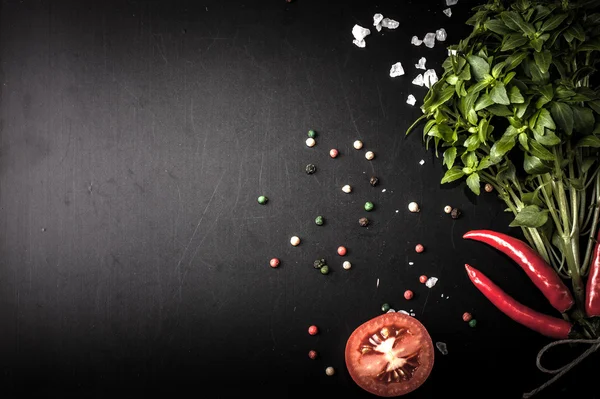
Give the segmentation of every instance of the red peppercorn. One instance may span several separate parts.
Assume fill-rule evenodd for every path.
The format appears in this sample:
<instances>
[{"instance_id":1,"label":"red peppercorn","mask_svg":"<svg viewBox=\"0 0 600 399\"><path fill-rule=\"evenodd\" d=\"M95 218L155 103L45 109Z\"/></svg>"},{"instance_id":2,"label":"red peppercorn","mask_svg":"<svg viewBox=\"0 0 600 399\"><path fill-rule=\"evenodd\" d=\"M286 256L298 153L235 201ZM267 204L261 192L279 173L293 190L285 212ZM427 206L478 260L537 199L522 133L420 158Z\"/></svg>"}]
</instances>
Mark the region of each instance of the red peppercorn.
<instances>
[{"instance_id":1,"label":"red peppercorn","mask_svg":"<svg viewBox=\"0 0 600 399\"><path fill-rule=\"evenodd\" d=\"M336 158L338 156L339 152L337 149L331 149L330 152L330 157L332 158Z\"/></svg>"},{"instance_id":2,"label":"red peppercorn","mask_svg":"<svg viewBox=\"0 0 600 399\"><path fill-rule=\"evenodd\" d=\"M429 278L425 275L421 275L419 278L419 280L421 283L425 283L428 279Z\"/></svg>"},{"instance_id":3,"label":"red peppercorn","mask_svg":"<svg viewBox=\"0 0 600 399\"><path fill-rule=\"evenodd\" d=\"M463 321L468 322L471 320L472 320L472 316L469 312L465 312L462 316Z\"/></svg>"},{"instance_id":4,"label":"red peppercorn","mask_svg":"<svg viewBox=\"0 0 600 399\"><path fill-rule=\"evenodd\" d=\"M310 350L308 353L309 358L315 360L317 356L317 352L314 350Z\"/></svg>"},{"instance_id":5,"label":"red peppercorn","mask_svg":"<svg viewBox=\"0 0 600 399\"><path fill-rule=\"evenodd\" d=\"M338 247L337 251L340 256L345 256L347 252L347 249L343 246L339 246L341 247Z\"/></svg>"},{"instance_id":6,"label":"red peppercorn","mask_svg":"<svg viewBox=\"0 0 600 399\"><path fill-rule=\"evenodd\" d=\"M406 290L404 293L404 298L407 300L409 300L413 298L414 294L411 290Z\"/></svg>"},{"instance_id":7,"label":"red peppercorn","mask_svg":"<svg viewBox=\"0 0 600 399\"><path fill-rule=\"evenodd\" d=\"M273 268L275 268L279 266L280 262L281 261L277 258L272 258L270 261L270 266Z\"/></svg>"},{"instance_id":8,"label":"red peppercorn","mask_svg":"<svg viewBox=\"0 0 600 399\"><path fill-rule=\"evenodd\" d=\"M315 325L311 325L308 330L308 333L311 335L316 335L318 332L318 327Z\"/></svg>"},{"instance_id":9,"label":"red peppercorn","mask_svg":"<svg viewBox=\"0 0 600 399\"><path fill-rule=\"evenodd\" d=\"M418 253L422 253L424 250L424 246L421 244L417 244L415 248L415 251Z\"/></svg>"}]
</instances>

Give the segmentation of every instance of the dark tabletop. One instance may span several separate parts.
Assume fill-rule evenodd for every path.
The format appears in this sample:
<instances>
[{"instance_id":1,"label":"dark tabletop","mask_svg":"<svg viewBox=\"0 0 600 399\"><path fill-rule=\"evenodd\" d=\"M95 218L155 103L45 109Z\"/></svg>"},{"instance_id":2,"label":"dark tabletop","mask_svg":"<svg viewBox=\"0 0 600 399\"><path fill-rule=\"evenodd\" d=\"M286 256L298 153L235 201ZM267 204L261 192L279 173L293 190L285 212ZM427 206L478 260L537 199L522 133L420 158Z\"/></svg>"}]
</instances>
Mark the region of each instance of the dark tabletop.
<instances>
[{"instance_id":1,"label":"dark tabletop","mask_svg":"<svg viewBox=\"0 0 600 399\"><path fill-rule=\"evenodd\" d=\"M477 2L459 1L447 18L444 1L340 1L306 0L164 1L2 0L0 12L0 367L2 397L22 397L34 391L46 397L146 397L155 393L170 397L256 396L373 398L352 382L344 363L345 342L356 327L381 313L382 303L411 312L427 327L434 342L446 342L448 355L437 352L432 375L410 398L517 398L549 379L535 367L536 354L549 340L511 321L488 302L469 281L463 267L465 261L481 269L510 294L535 309L554 315L552 308L512 260L483 244L461 239L468 229L487 228L521 236L521 231L507 227L511 217L493 192L473 198L462 183L441 186L442 161L424 148L419 131L405 138L405 130L417 116L427 88L411 85L420 56L441 76L447 46L470 32L464 22ZM591 397L595 390L589 376L599 360L595 355L536 397L565 397L578 388ZM449 39L430 48L410 45L412 35L421 37L444 26ZM400 21L399 29L377 32L371 24L374 12ZM353 45L351 31L355 23L371 29L365 49ZM324 276L311 266L317 258L326 258L332 272ZM460 208L463 214L456 221L442 211L445 204ZM421 274L440 278L431 290L417 281ZM560 349L547 358L547 367L564 365ZM390 66L401 61L407 74L391 79ZM472 329L460 317L469 310L479 323ZM316 147L306 147L307 130L317 130ZM410 213L406 207L411 200L420 203L421 213ZM339 244L349 248L345 259L335 253ZM317 172L309 176L304 170L308 163L316 164ZM416 293L411 302L402 299L406 288ZM306 332L312 323L321 329L315 337ZM357 223L363 215L372 221L366 229ZM405 103L410 93L418 99L415 108ZM268 266L272 256L282 260L277 269ZM376 208L366 215L364 201L372 201ZM294 234L303 240L297 248L289 244ZM259 194L270 197L266 206L257 204ZM351 146L357 138L365 143L359 152ZM328 156L331 147L341 151L337 160ZM330 365L338 371L331 378L323 371ZM376 188L368 184L373 174L381 180ZM326 218L323 227L313 223L318 214ZM371 162L364 158L366 149L377 154ZM307 358L310 348L319 352L317 360ZM426 252L415 254L415 244L423 243ZM352 270L342 269L342 260L351 261ZM346 183L354 187L351 194L341 192Z\"/></svg>"}]
</instances>

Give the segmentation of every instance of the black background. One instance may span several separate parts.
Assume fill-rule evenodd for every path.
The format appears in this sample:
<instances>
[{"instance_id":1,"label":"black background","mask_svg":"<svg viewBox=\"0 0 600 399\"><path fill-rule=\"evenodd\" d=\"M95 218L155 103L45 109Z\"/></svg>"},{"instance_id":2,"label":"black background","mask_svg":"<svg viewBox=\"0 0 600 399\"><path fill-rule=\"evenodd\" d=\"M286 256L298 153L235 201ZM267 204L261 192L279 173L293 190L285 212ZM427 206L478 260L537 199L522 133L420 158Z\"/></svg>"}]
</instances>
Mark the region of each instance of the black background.
<instances>
[{"instance_id":1,"label":"black background","mask_svg":"<svg viewBox=\"0 0 600 399\"><path fill-rule=\"evenodd\" d=\"M466 192L464 183L441 186L442 162L423 146L419 132L405 138L405 130L417 116L426 88L411 85L420 56L441 75L446 48L470 31L464 24L476 2L459 1L450 19L443 14L444 1L223 1L6 1L1 2L0 211L0 356L2 397L22 397L34 391L47 397L172 397L287 396L372 397L353 383L344 365L344 344L355 327L380 313L382 303L414 312L436 341L448 343L448 355L438 353L430 379L410 397L519 397L548 379L535 366L536 353L550 341L511 321L488 303L469 281L462 266L466 261L481 269L510 294L538 310L552 314L553 310L518 267L493 249L461 238L470 228L488 228L521 236L520 230L507 228L510 218L493 192L476 198ZM591 398L597 390L592 374L598 360L595 354L537 397L565 397L579 390ZM442 27L448 31L448 40L431 48L411 46L410 39ZM375 12L400 21L399 29L376 31L371 22ZM364 50L351 43L354 23L372 29ZM365 200L376 203L369 228L358 227ZM314 259L326 258L333 272L324 277L311 266ZM345 244L353 269L344 271L335 250ZM463 217L454 221L441 210L448 204L461 208ZM389 67L401 60L407 74L390 79ZM417 282L421 274L440 278L432 290ZM545 359L548 367L566 363L559 350ZM304 145L309 128L319 132L315 148ZM469 310L479 322L471 329L460 317ZM417 201L423 210L415 215L407 211L409 201ZM274 270L267 265L271 257L280 257L282 266ZM320 326L320 335L310 336L306 331L311 323ZM314 176L303 173L308 162L319 168ZM404 102L411 92L419 100L414 108ZM361 152L351 148L355 138L366 143ZM401 294L411 288L416 297L408 303ZM255 201L262 193L271 199L265 207ZM292 234L303 240L297 248L288 244ZM368 177L378 175L381 186L370 187ZM342 154L334 161L327 154L334 146ZM323 227L312 222L319 213L327 219ZM377 157L369 162L364 157L365 150L373 150ZM426 245L424 254L413 253L417 242ZM317 361L307 358L310 348L320 352ZM345 183L354 186L351 195L340 191ZM335 366L336 376L327 377L325 367Z\"/></svg>"}]
</instances>

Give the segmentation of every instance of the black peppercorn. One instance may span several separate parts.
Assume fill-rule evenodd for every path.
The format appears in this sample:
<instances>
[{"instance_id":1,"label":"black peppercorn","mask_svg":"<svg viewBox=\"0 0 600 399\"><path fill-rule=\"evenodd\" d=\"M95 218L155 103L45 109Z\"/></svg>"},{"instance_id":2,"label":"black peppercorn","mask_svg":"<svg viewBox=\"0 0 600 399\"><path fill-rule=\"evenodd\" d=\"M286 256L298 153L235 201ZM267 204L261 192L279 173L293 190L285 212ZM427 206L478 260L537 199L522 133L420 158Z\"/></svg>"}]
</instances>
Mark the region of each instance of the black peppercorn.
<instances>
[{"instance_id":1,"label":"black peppercorn","mask_svg":"<svg viewBox=\"0 0 600 399\"><path fill-rule=\"evenodd\" d=\"M359 225L363 227L365 227L369 224L369 220L365 217L361 217L359 220Z\"/></svg>"},{"instance_id":2,"label":"black peppercorn","mask_svg":"<svg viewBox=\"0 0 600 399\"><path fill-rule=\"evenodd\" d=\"M457 208L453 208L451 212L451 215L452 219L458 219L461 214L461 211Z\"/></svg>"},{"instance_id":3,"label":"black peppercorn","mask_svg":"<svg viewBox=\"0 0 600 399\"><path fill-rule=\"evenodd\" d=\"M307 174L312 174L316 172L316 166L313 164L308 164L305 169Z\"/></svg>"},{"instance_id":4,"label":"black peppercorn","mask_svg":"<svg viewBox=\"0 0 600 399\"><path fill-rule=\"evenodd\" d=\"M313 264L314 268L318 269L326 265L325 259L316 259Z\"/></svg>"},{"instance_id":5,"label":"black peppercorn","mask_svg":"<svg viewBox=\"0 0 600 399\"><path fill-rule=\"evenodd\" d=\"M370 185L374 187L378 184L379 180L377 177L373 176L370 179Z\"/></svg>"}]
</instances>

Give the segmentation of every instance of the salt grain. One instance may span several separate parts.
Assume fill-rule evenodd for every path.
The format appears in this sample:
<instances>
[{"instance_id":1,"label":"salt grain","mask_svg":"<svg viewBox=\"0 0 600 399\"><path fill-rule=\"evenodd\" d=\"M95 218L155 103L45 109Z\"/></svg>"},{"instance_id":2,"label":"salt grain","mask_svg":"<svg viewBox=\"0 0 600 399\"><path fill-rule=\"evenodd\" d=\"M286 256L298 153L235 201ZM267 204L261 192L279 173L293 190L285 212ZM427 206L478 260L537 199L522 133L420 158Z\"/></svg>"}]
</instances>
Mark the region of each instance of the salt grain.
<instances>
[{"instance_id":1,"label":"salt grain","mask_svg":"<svg viewBox=\"0 0 600 399\"><path fill-rule=\"evenodd\" d=\"M409 94L406 101L408 105L414 106L416 102L416 98L411 94Z\"/></svg>"},{"instance_id":2,"label":"salt grain","mask_svg":"<svg viewBox=\"0 0 600 399\"><path fill-rule=\"evenodd\" d=\"M416 65L414 66L418 69L426 70L425 63L426 65L426 59L425 57L421 57Z\"/></svg>"},{"instance_id":3,"label":"salt grain","mask_svg":"<svg viewBox=\"0 0 600 399\"><path fill-rule=\"evenodd\" d=\"M366 46L366 42L363 39L371 33L369 29L360 26L356 24L352 29L352 33L354 37L353 43L357 46L363 48Z\"/></svg>"},{"instance_id":4,"label":"salt grain","mask_svg":"<svg viewBox=\"0 0 600 399\"><path fill-rule=\"evenodd\" d=\"M410 315L409 314L407 311L403 310L399 310L396 312L401 313L406 315Z\"/></svg>"},{"instance_id":5,"label":"salt grain","mask_svg":"<svg viewBox=\"0 0 600 399\"><path fill-rule=\"evenodd\" d=\"M379 287L379 283L380 281L378 277L377 281L376 286Z\"/></svg>"},{"instance_id":6,"label":"salt grain","mask_svg":"<svg viewBox=\"0 0 600 399\"><path fill-rule=\"evenodd\" d=\"M416 46L419 46L424 42L417 37L418 36L413 36L411 40L411 44L412 44Z\"/></svg>"},{"instance_id":7,"label":"salt grain","mask_svg":"<svg viewBox=\"0 0 600 399\"><path fill-rule=\"evenodd\" d=\"M450 8L447 8L443 10L443 12L446 16L451 17L452 13L452 12Z\"/></svg>"},{"instance_id":8,"label":"salt grain","mask_svg":"<svg viewBox=\"0 0 600 399\"><path fill-rule=\"evenodd\" d=\"M390 72L390 76L393 77L395 77L403 75L405 73L403 68L401 62L397 62L391 66Z\"/></svg>"},{"instance_id":9,"label":"salt grain","mask_svg":"<svg viewBox=\"0 0 600 399\"><path fill-rule=\"evenodd\" d=\"M423 43L429 48L433 48L435 44L436 34L430 32L426 34L423 40Z\"/></svg>"},{"instance_id":10,"label":"salt grain","mask_svg":"<svg viewBox=\"0 0 600 399\"><path fill-rule=\"evenodd\" d=\"M381 26L381 22L383 19L383 15L379 13L375 13L373 17L373 27L374 25L377 30L377 31L381 31L382 27Z\"/></svg>"},{"instance_id":11,"label":"salt grain","mask_svg":"<svg viewBox=\"0 0 600 399\"><path fill-rule=\"evenodd\" d=\"M384 28L391 29L395 29L399 26L399 22L389 18L383 18L382 22L381 20L381 24Z\"/></svg>"},{"instance_id":12,"label":"salt grain","mask_svg":"<svg viewBox=\"0 0 600 399\"><path fill-rule=\"evenodd\" d=\"M438 81L438 77L434 69L428 69L423 75L423 79L424 83L423 83L426 87L430 88Z\"/></svg>"},{"instance_id":13,"label":"salt grain","mask_svg":"<svg viewBox=\"0 0 600 399\"><path fill-rule=\"evenodd\" d=\"M447 33L444 28L443 28L436 30L436 40L441 41L445 41L447 38Z\"/></svg>"},{"instance_id":14,"label":"salt grain","mask_svg":"<svg viewBox=\"0 0 600 399\"><path fill-rule=\"evenodd\" d=\"M425 284L428 288L431 288L437 284L438 278L434 277L429 277Z\"/></svg>"},{"instance_id":15,"label":"salt grain","mask_svg":"<svg viewBox=\"0 0 600 399\"><path fill-rule=\"evenodd\" d=\"M423 159L418 163L421 165L423 165L425 162Z\"/></svg>"},{"instance_id":16,"label":"salt grain","mask_svg":"<svg viewBox=\"0 0 600 399\"><path fill-rule=\"evenodd\" d=\"M448 354L447 345L443 342L436 342L436 346L438 350L443 354L441 355L446 355Z\"/></svg>"},{"instance_id":17,"label":"salt grain","mask_svg":"<svg viewBox=\"0 0 600 399\"><path fill-rule=\"evenodd\" d=\"M424 83L423 76L424 75L420 74L413 79L412 84L419 86L423 86Z\"/></svg>"},{"instance_id":18,"label":"salt grain","mask_svg":"<svg viewBox=\"0 0 600 399\"><path fill-rule=\"evenodd\" d=\"M457 4L458 2L458 0L446 0L446 5L448 6L452 6Z\"/></svg>"},{"instance_id":19,"label":"salt grain","mask_svg":"<svg viewBox=\"0 0 600 399\"><path fill-rule=\"evenodd\" d=\"M387 191L386 190L386 189L382 189L382 193Z\"/></svg>"},{"instance_id":20,"label":"salt grain","mask_svg":"<svg viewBox=\"0 0 600 399\"><path fill-rule=\"evenodd\" d=\"M409 262L408 264L412 266L413 264L414 266L414 262Z\"/></svg>"}]
</instances>

